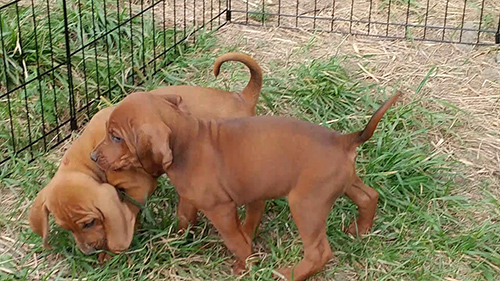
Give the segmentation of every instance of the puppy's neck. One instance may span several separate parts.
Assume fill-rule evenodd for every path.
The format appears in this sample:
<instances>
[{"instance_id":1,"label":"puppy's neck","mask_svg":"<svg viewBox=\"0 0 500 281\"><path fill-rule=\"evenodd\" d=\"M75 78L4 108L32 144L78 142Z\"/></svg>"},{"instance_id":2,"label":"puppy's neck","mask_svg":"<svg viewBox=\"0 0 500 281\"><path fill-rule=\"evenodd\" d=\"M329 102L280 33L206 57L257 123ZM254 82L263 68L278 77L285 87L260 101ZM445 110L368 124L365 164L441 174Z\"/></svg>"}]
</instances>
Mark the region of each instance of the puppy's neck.
<instances>
[{"instance_id":1,"label":"puppy's neck","mask_svg":"<svg viewBox=\"0 0 500 281\"><path fill-rule=\"evenodd\" d=\"M171 166L172 169L176 169L181 168L182 165L191 153L199 152L199 148L206 145L206 139L216 139L218 125L217 121L206 119L199 119L181 113L176 121L172 126L169 123L168 125L172 131L170 138L170 148L172 149L173 157L173 163Z\"/></svg>"},{"instance_id":2,"label":"puppy's neck","mask_svg":"<svg viewBox=\"0 0 500 281\"><path fill-rule=\"evenodd\" d=\"M188 149L191 144L198 136L200 129L200 120L196 119L191 116L181 113L177 114L175 122L171 122L174 124L168 124L168 125L172 131L170 138L171 148L174 154L174 160L176 154L180 154L184 153L186 149Z\"/></svg>"}]
</instances>

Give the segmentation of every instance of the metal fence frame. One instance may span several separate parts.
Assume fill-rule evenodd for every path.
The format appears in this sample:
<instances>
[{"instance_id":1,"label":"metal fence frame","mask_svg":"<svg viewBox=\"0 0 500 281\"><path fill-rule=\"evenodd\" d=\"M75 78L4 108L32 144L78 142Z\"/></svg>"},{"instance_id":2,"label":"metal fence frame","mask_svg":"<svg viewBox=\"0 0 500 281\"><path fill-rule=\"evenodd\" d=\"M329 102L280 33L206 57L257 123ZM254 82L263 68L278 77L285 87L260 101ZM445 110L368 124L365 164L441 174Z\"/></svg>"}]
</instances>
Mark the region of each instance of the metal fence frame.
<instances>
[{"instance_id":1,"label":"metal fence frame","mask_svg":"<svg viewBox=\"0 0 500 281\"><path fill-rule=\"evenodd\" d=\"M104 0L101 11L94 0L78 0L74 3L66 0L15 0L8 3L0 3L0 67L5 68L0 74L0 112L3 116L4 131L0 131L0 176L9 170L7 163L15 157L34 161L38 152L45 152L59 145L70 137L72 132L95 113L97 101L102 97L121 95L127 92L124 85L139 85L145 81L137 77L152 77L179 55L176 50L184 44L194 42L201 30L217 30L228 23L255 26L274 26L283 28L309 30L397 39L484 45L500 44L500 12L493 16L488 14L489 24L485 23L485 0L475 0L481 3L478 15L467 21L472 23L472 27L465 25L469 6L474 0L463 0L463 10L458 20L459 24L452 25L448 20L450 0L446 0L442 20L429 17L432 0L421 0L426 5L415 8L415 0L278 0L277 5L263 0L252 1L232 0ZM90 5L93 32L85 32L82 6ZM145 16L149 12L152 18L146 20L153 29L151 49L145 47ZM110 52L119 52L120 72L110 73ZM22 29L20 13L28 14L31 8L32 29ZM395 13L395 1L406 13L393 20L391 13ZM128 43L131 50L130 61L122 57L122 47ZM358 17L358 3L363 2L368 13ZM54 29L55 17L62 17L62 28ZM62 32L65 38L56 46L53 39L60 35L57 31ZM462 35L466 32L475 34L475 40L465 40ZM142 26L142 32L133 34L135 26L140 19ZM65 97L64 105L58 104L56 91ZM46 15L35 13L41 4L46 7ZM48 104L43 98L54 94L54 104ZM142 48L142 54L135 57L132 48ZM49 67L42 67L41 60L50 58ZM96 85L87 84L90 76L96 77ZM422 15L417 22L411 20L415 13ZM496 28L491 25L495 16L499 19ZM65 50L63 54L55 54L55 47ZM6 31L9 25L17 26L17 30ZM173 34L166 43L167 29ZM52 124L47 119L50 111L54 120ZM122 84L114 80L116 76L122 77ZM111 4L116 5L116 10L108 10ZM34 49L26 50L25 45L32 45ZM49 33L41 36L43 27ZM134 45L135 39L143 45ZM18 77L11 82L9 76ZM31 108L39 102L37 109ZM431 23L439 20L442 24ZM101 80L102 72L107 72ZM162 32L163 37L156 38ZM450 37L451 32L457 36Z\"/></svg>"}]
</instances>

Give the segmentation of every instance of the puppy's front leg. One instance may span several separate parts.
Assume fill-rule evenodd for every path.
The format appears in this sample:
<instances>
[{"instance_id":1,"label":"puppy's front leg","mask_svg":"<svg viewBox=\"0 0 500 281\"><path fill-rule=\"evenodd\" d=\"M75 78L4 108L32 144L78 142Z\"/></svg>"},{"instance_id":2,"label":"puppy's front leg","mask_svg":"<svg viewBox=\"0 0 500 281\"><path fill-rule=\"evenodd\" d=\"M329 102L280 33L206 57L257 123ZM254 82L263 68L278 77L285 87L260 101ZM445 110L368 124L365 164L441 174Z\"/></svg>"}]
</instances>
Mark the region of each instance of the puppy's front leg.
<instances>
[{"instance_id":1,"label":"puppy's front leg","mask_svg":"<svg viewBox=\"0 0 500 281\"><path fill-rule=\"evenodd\" d=\"M247 239L249 244L252 245L253 238L254 238L258 230L258 227L261 221L262 216L264 212L265 208L266 200L259 200L246 204L246 215L245 220L242 226L242 230Z\"/></svg>"},{"instance_id":2,"label":"puppy's front leg","mask_svg":"<svg viewBox=\"0 0 500 281\"><path fill-rule=\"evenodd\" d=\"M217 205L209 210L202 210L202 211L217 229L229 250L236 256L236 261L233 267L233 273L239 275L246 269L246 260L252 253L251 246L240 229L240 222L237 213L237 207L234 202Z\"/></svg>"},{"instance_id":3,"label":"puppy's front leg","mask_svg":"<svg viewBox=\"0 0 500 281\"><path fill-rule=\"evenodd\" d=\"M197 212L198 212L197 208L190 203L185 199L180 196L179 197L179 201L177 211L177 217L179 221L178 224L178 231L186 231L189 225L193 226L196 224L197 218Z\"/></svg>"}]
</instances>

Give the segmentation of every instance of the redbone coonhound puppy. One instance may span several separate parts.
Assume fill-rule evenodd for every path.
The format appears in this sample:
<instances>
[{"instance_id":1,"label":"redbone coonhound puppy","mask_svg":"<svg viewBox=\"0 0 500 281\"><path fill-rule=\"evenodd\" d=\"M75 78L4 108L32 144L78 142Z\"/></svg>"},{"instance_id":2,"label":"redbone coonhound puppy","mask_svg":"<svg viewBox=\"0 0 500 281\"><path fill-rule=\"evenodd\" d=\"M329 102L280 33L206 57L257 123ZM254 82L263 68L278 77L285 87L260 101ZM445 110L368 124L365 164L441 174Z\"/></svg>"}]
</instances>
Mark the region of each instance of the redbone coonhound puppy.
<instances>
[{"instance_id":1,"label":"redbone coonhound puppy","mask_svg":"<svg viewBox=\"0 0 500 281\"><path fill-rule=\"evenodd\" d=\"M143 167L148 173L156 175L166 172L180 196L203 212L218 230L228 248L237 258L234 271L240 273L245 267L245 261L252 253L252 236L240 225L236 206L257 204L259 208L264 200L287 197L292 215L304 244L304 257L294 268L282 268L278 272L288 280L303 280L320 270L332 258L332 252L326 236L326 219L335 200L346 192L351 198L362 197L368 188L357 175L355 170L356 148L370 138L383 115L398 98L400 94L396 94L377 110L363 131L349 134L341 134L315 124L288 118L267 116L222 120L200 120L186 114L182 108L183 101L180 96L162 96L146 93L136 93L128 96L118 105L109 118L106 137L94 150L98 165L105 170L116 170L124 166ZM372 210L360 209L358 223L371 225L373 218ZM260 222L260 213L251 219Z\"/></svg>"},{"instance_id":2,"label":"redbone coonhound puppy","mask_svg":"<svg viewBox=\"0 0 500 281\"><path fill-rule=\"evenodd\" d=\"M97 250L107 250L118 253L128 248L132 238L136 216L140 210L138 206L120 197L114 187L121 189L137 202L144 204L147 198L155 189L157 185L156 179L160 174L147 173L142 167L125 167L116 171L102 171L89 157L96 146L106 135L106 122L114 108L110 107L102 110L93 117L81 135L65 153L57 172L49 184L39 192L30 211L29 220L32 230L43 238L44 248L50 248L47 238L49 228L48 215L52 213L56 223L63 228L71 231L78 246L84 254L90 254ZM229 61L240 61L249 68L251 75L250 81L241 93L232 93L216 89L191 86L173 86L156 89L150 92L160 96L175 94L183 97L183 110L199 118L219 118L251 116L255 114L256 105L262 85L262 70L251 57L238 53L227 53L217 59L214 65L214 75L218 75L222 63ZM197 209L187 201L180 197L178 207L179 229L186 229L188 224L196 221ZM99 260L102 261L109 257L104 253L99 253Z\"/></svg>"}]
</instances>

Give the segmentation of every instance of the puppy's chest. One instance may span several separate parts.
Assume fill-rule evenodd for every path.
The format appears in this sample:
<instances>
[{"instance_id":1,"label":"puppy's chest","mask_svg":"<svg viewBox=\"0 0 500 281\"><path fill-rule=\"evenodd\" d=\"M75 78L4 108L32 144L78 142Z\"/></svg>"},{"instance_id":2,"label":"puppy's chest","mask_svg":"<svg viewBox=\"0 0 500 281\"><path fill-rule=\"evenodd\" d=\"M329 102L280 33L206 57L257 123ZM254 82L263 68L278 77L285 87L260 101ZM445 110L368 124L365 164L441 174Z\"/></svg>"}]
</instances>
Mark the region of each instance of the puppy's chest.
<instances>
[{"instance_id":1,"label":"puppy's chest","mask_svg":"<svg viewBox=\"0 0 500 281\"><path fill-rule=\"evenodd\" d=\"M192 198L199 197L199 194L210 192L218 186L222 184L217 165L213 163L208 164L201 161L194 162L190 165L174 166L167 171L167 174L180 196L187 198Z\"/></svg>"}]
</instances>

